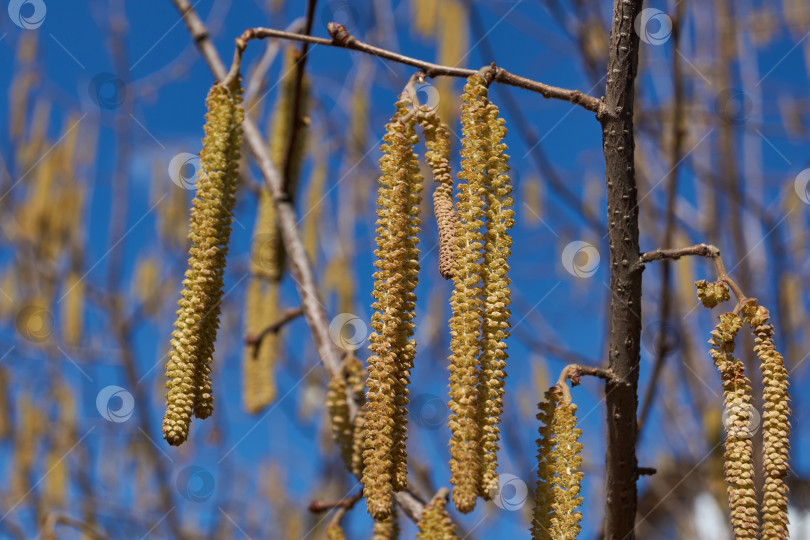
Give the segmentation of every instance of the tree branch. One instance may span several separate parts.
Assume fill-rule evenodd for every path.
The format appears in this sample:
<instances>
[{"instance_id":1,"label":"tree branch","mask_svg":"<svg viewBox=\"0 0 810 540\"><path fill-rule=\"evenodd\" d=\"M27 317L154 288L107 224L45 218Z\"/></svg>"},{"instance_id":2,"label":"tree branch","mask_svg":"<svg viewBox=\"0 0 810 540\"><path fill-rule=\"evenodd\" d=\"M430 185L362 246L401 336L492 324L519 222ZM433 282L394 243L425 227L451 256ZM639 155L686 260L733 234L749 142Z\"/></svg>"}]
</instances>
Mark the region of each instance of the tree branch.
<instances>
[{"instance_id":1,"label":"tree branch","mask_svg":"<svg viewBox=\"0 0 810 540\"><path fill-rule=\"evenodd\" d=\"M636 267L639 251L638 200L634 160L635 141L633 124L634 102L634 85L637 71L639 38L634 29L634 22L642 7L643 0L614 0L604 103L605 112L597 116L602 124L606 175L608 235L610 243L610 318L608 352L608 367L615 377L605 383L607 423L604 537L608 540L633 540L637 505L636 417L640 351L642 272Z\"/></svg>"},{"instance_id":2,"label":"tree branch","mask_svg":"<svg viewBox=\"0 0 810 540\"><path fill-rule=\"evenodd\" d=\"M580 379L581 375L592 376L608 381L613 381L616 377L610 370L596 367L586 366L578 364L569 364L563 368L557 382L557 386L561 389L566 403L570 403L572 400L567 381L571 381L571 386L576 386L580 384Z\"/></svg>"},{"instance_id":3,"label":"tree branch","mask_svg":"<svg viewBox=\"0 0 810 540\"><path fill-rule=\"evenodd\" d=\"M265 328L259 333L255 335L246 335L244 341L245 345L258 346L266 335L273 333L277 333L284 326L303 314L303 309L299 307L297 308L287 308L282 314L280 318Z\"/></svg>"},{"instance_id":4,"label":"tree branch","mask_svg":"<svg viewBox=\"0 0 810 540\"><path fill-rule=\"evenodd\" d=\"M354 50L421 69L430 78L439 76L468 77L478 71L476 70L440 65L416 59L362 42L353 37L342 25L332 22L328 26L331 39L310 36L261 27L248 29L237 39L233 62L229 72L222 82L226 83L236 77L241 67L242 56L248 42L254 39L277 38L293 40L308 43ZM570 90L549 85L528 79L511 73L502 68L496 68L493 81L512 86L529 90L540 94L547 99L557 99L567 101L600 115L603 107L601 100L576 90ZM171 0L175 2L185 2L185 0Z\"/></svg>"},{"instance_id":5,"label":"tree branch","mask_svg":"<svg viewBox=\"0 0 810 540\"><path fill-rule=\"evenodd\" d=\"M332 502L328 502L312 501L308 507L308 510L313 513L318 513L337 508L341 508L347 510L353 508L356 503L363 498L362 488L359 492L352 496Z\"/></svg>"}]
</instances>

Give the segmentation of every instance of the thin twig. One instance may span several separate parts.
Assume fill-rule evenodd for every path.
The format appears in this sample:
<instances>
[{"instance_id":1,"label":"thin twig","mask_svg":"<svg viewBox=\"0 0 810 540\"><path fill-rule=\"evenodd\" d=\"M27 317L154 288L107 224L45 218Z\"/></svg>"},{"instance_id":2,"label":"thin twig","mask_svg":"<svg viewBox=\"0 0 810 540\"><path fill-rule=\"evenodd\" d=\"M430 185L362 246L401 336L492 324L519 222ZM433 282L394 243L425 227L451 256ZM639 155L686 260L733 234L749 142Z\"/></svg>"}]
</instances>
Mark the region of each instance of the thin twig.
<instances>
[{"instance_id":1,"label":"thin twig","mask_svg":"<svg viewBox=\"0 0 810 540\"><path fill-rule=\"evenodd\" d=\"M226 85L236 77L240 70L243 53L249 41L254 39L275 38L289 39L308 43L355 50L421 69L430 78L439 76L468 77L478 72L477 70L440 65L416 59L374 46L358 40L354 37L340 24L332 22L327 26L332 39L297 34L263 27L247 29L236 41L236 48L232 65L228 74L222 81ZM496 68L492 81L536 92L548 99L560 99L580 106L600 116L604 111L601 100L580 91L561 88L531 80L511 73L502 68Z\"/></svg>"},{"instance_id":2,"label":"thin twig","mask_svg":"<svg viewBox=\"0 0 810 540\"><path fill-rule=\"evenodd\" d=\"M303 314L303 307L298 307L296 308L289 308L284 311L278 320L269 325L256 335L246 335L244 341L246 345L258 346L266 335L279 332L281 328Z\"/></svg>"},{"instance_id":3,"label":"thin twig","mask_svg":"<svg viewBox=\"0 0 810 540\"><path fill-rule=\"evenodd\" d=\"M363 492L361 489L359 492L352 496L338 500L339 501L330 502L312 501L308 507L308 510L313 513L318 513L327 511L332 509L339 508L346 510L353 508L356 503L363 498Z\"/></svg>"},{"instance_id":4,"label":"thin twig","mask_svg":"<svg viewBox=\"0 0 810 540\"><path fill-rule=\"evenodd\" d=\"M572 387L580 384L580 377L584 375L596 377L608 381L615 381L616 378L613 372L607 369L577 364L569 364L563 368L556 385L561 389L566 403L570 403L572 398L566 381L570 381Z\"/></svg>"}]
</instances>

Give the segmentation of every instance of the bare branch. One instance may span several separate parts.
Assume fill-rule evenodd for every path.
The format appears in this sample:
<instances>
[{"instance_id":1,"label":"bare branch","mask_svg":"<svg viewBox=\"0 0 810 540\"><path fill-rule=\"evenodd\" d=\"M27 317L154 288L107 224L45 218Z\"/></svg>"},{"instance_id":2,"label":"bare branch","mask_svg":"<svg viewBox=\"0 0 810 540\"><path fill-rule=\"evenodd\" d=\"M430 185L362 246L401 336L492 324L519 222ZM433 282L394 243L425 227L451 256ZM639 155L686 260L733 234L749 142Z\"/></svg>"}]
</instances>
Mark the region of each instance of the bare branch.
<instances>
[{"instance_id":1,"label":"bare branch","mask_svg":"<svg viewBox=\"0 0 810 540\"><path fill-rule=\"evenodd\" d=\"M262 27L248 29L237 39L233 62L229 72L222 82L227 83L236 77L241 67L242 55L249 41L254 39L277 38L293 40L308 43L355 50L421 69L428 77L449 76L466 78L478 72L477 70L440 65L416 59L368 44L353 37L342 25L333 22L328 24L331 39L310 36ZM548 99L559 99L582 107L598 115L603 112L602 100L575 90L565 89L531 80L511 73L502 68L496 68L492 81L536 92ZM172 0L176 2L185 0Z\"/></svg>"},{"instance_id":2,"label":"bare branch","mask_svg":"<svg viewBox=\"0 0 810 540\"><path fill-rule=\"evenodd\" d=\"M287 308L282 314L280 318L265 328L259 333L256 335L246 335L244 341L246 345L258 346L266 335L279 332L283 326L294 320L303 314L303 310L300 306L296 308Z\"/></svg>"},{"instance_id":3,"label":"bare branch","mask_svg":"<svg viewBox=\"0 0 810 540\"><path fill-rule=\"evenodd\" d=\"M357 502L363 498L363 492L361 489L359 492L352 496L332 502L328 502L312 501L308 507L308 510L313 513L318 513L337 508L341 508L345 510L351 510Z\"/></svg>"},{"instance_id":4,"label":"bare branch","mask_svg":"<svg viewBox=\"0 0 810 540\"><path fill-rule=\"evenodd\" d=\"M570 403L572 400L569 388L566 381L570 381L572 387L580 384L580 375L597 377L606 381L611 381L615 380L615 376L611 370L596 367L586 366L578 364L569 364L563 368L556 384L562 392L566 403Z\"/></svg>"}]
</instances>

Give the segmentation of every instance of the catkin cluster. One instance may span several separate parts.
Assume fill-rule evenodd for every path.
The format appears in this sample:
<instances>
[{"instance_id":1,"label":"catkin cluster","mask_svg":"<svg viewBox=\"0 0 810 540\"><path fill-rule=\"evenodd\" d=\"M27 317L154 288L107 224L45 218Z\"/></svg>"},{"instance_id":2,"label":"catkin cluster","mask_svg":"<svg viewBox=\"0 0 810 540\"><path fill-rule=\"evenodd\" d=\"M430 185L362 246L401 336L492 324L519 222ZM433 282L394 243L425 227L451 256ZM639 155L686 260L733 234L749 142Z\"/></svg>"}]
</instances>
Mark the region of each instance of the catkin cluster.
<instances>
[{"instance_id":1,"label":"catkin cluster","mask_svg":"<svg viewBox=\"0 0 810 540\"><path fill-rule=\"evenodd\" d=\"M774 327L769 321L769 311L751 299L742 299L735 312L722 315L710 341L712 347L711 354L722 376L725 393L726 423L725 479L728 485L728 495L732 524L736 538L788 538L787 500L788 488L784 480L789 470L790 407L788 393L788 375L781 354L776 351L773 342ZM762 505L758 512L754 480L752 437L756 427L751 400L751 389L741 361L733 358L734 339L744 321L752 328L755 340L754 350L759 360L763 378L763 406L762 423L764 479ZM695 283L699 297L706 307L712 307L729 298L727 286L721 283L710 283L702 280Z\"/></svg>"},{"instance_id":2,"label":"catkin cluster","mask_svg":"<svg viewBox=\"0 0 810 540\"><path fill-rule=\"evenodd\" d=\"M537 417L541 422L538 442L538 479L536 491L536 503L531 530L533 540L544 540L575 539L581 530L580 522L583 514L577 509L581 506L580 485L584 473L580 472L582 443L577 442L582 432L576 426L576 405L564 402L559 387L553 386L545 393L545 401L540 403Z\"/></svg>"},{"instance_id":3,"label":"catkin cluster","mask_svg":"<svg viewBox=\"0 0 810 540\"><path fill-rule=\"evenodd\" d=\"M755 339L755 351L760 361L760 366L763 376L763 401L764 411L762 415L764 483L763 489L761 537L767 539L788 538L788 519L787 515L788 487L784 481L789 471L789 447L790 425L789 421L790 409L788 393L788 375L781 354L775 350L773 342L774 327L769 321L769 310L749 302L743 309L743 315L753 331Z\"/></svg>"},{"instance_id":4,"label":"catkin cluster","mask_svg":"<svg viewBox=\"0 0 810 540\"><path fill-rule=\"evenodd\" d=\"M418 524L417 540L457 540L458 538L454 525L446 507L448 502L449 492L446 488L442 488L424 508Z\"/></svg>"},{"instance_id":5,"label":"catkin cluster","mask_svg":"<svg viewBox=\"0 0 810 540\"><path fill-rule=\"evenodd\" d=\"M376 520L385 519L391 512L393 491L403 490L407 483L406 453L405 448L407 416L407 388L416 350L413 335L413 321L416 297L414 293L419 268L417 243L420 221L418 215L422 182L417 158L413 150L418 138L415 131L416 118L409 111L405 98L396 103L396 112L388 125L383 144L377 206L377 243L374 279L374 313L371 324L374 331L369 338L371 355L368 360L368 408L365 420L365 450L363 455L364 467L362 479L369 512Z\"/></svg>"},{"instance_id":6,"label":"catkin cluster","mask_svg":"<svg viewBox=\"0 0 810 540\"><path fill-rule=\"evenodd\" d=\"M724 390L724 405L726 413L726 432L724 462L724 475L727 486L728 499L735 538L757 538L759 527L756 496L754 482L752 431L752 413L750 380L745 376L743 363L734 357L735 338L743 322L739 315L732 313L727 313L720 316L720 321L712 333L710 353L722 377Z\"/></svg>"},{"instance_id":7,"label":"catkin cluster","mask_svg":"<svg viewBox=\"0 0 810 540\"><path fill-rule=\"evenodd\" d=\"M238 80L229 88L216 83L210 91L206 101L207 109L205 131L190 224L191 245L188 266L185 277L167 365L167 402L163 425L163 436L172 446L181 444L187 439L192 415L205 419L211 414L213 406L211 390L210 367L218 325L225 267L238 172L239 152L241 141L241 125L244 115L241 103L241 87Z\"/></svg>"},{"instance_id":8,"label":"catkin cluster","mask_svg":"<svg viewBox=\"0 0 810 540\"><path fill-rule=\"evenodd\" d=\"M497 456L506 356L506 339L509 333L510 297L507 273L511 242L508 231L514 224L507 162L506 147L502 142L506 130L495 106L487 98L487 87L482 76L475 74L468 79L462 99L462 160L457 189L457 216L453 271L454 289L452 295L450 378L451 482L454 486L453 501L461 512L473 510L478 495L487 497L498 489Z\"/></svg>"}]
</instances>

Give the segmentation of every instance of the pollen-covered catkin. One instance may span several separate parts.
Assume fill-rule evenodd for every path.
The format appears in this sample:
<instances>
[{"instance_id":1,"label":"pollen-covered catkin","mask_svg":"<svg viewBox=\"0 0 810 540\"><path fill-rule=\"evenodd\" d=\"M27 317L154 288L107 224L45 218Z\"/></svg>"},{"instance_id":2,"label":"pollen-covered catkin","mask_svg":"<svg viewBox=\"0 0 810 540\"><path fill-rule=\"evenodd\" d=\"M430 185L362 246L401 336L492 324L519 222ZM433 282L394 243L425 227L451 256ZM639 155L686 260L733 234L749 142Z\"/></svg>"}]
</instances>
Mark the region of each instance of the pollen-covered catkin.
<instances>
[{"instance_id":1,"label":"pollen-covered catkin","mask_svg":"<svg viewBox=\"0 0 810 540\"><path fill-rule=\"evenodd\" d=\"M580 522L583 516L578 509L581 505L580 486L583 474L580 470L582 459L581 455L582 445L578 441L582 431L576 427L576 404L566 403L561 399L559 388L553 386L546 394L546 402L540 404L540 412L537 417L543 422L538 441L538 482L536 496L536 504L532 527L532 539L552 540L563 539L574 540L581 530Z\"/></svg>"},{"instance_id":2,"label":"pollen-covered catkin","mask_svg":"<svg viewBox=\"0 0 810 540\"><path fill-rule=\"evenodd\" d=\"M430 502L424 508L420 519L418 523L418 529L417 540L457 540L458 538L454 525L446 507L448 502L449 492L446 488L442 488L436 494Z\"/></svg>"},{"instance_id":3,"label":"pollen-covered catkin","mask_svg":"<svg viewBox=\"0 0 810 540\"><path fill-rule=\"evenodd\" d=\"M755 339L755 351L760 361L760 366L763 376L763 404L764 410L762 416L764 480L762 506L762 523L761 538L767 539L788 538L788 487L784 480L789 471L790 404L787 390L788 384L788 374L781 355L775 348L773 342L774 327L769 321L769 310L752 302L745 305L742 313L753 331Z\"/></svg>"},{"instance_id":4,"label":"pollen-covered catkin","mask_svg":"<svg viewBox=\"0 0 810 540\"><path fill-rule=\"evenodd\" d=\"M327 540L345 540L345 534L342 528L339 523L330 522L327 526L325 532Z\"/></svg>"},{"instance_id":5,"label":"pollen-covered catkin","mask_svg":"<svg viewBox=\"0 0 810 540\"><path fill-rule=\"evenodd\" d=\"M699 299L704 306L708 308L713 308L720 303L729 300L730 296L729 289L725 282L720 281L714 282L709 282L705 280L700 280L695 282Z\"/></svg>"},{"instance_id":6,"label":"pollen-covered catkin","mask_svg":"<svg viewBox=\"0 0 810 540\"><path fill-rule=\"evenodd\" d=\"M179 445L187 439L192 413L201 418L208 416L212 408L210 381L210 363L217 331L223 277L233 205L243 112L240 103L241 90L237 83L231 90L218 84L213 86L206 101L208 110L197 181L197 190L190 221L190 237L192 244L175 324L167 366L167 406L163 424L163 436L171 445Z\"/></svg>"},{"instance_id":7,"label":"pollen-covered catkin","mask_svg":"<svg viewBox=\"0 0 810 540\"><path fill-rule=\"evenodd\" d=\"M211 386L211 365L219 322L224 284L224 275L230 235L232 228L232 216L236 201L236 192L238 180L238 167L241 156L240 150L242 137L242 123L244 119L244 110L242 106L242 92L241 81L238 77L228 90L233 104L233 112L225 152L225 182L222 192L219 211L216 240L218 248L214 254L215 260L214 287L210 301L210 305L203 320L202 335L195 373L195 384L197 388L193 410L196 417L202 419L209 417L213 410L213 396ZM201 155L201 167L205 167L202 155L205 151Z\"/></svg>"},{"instance_id":8,"label":"pollen-covered catkin","mask_svg":"<svg viewBox=\"0 0 810 540\"><path fill-rule=\"evenodd\" d=\"M380 520L375 520L373 528L373 533L372 540L397 540L399 536L400 530L397 513L393 510L388 517Z\"/></svg>"},{"instance_id":9,"label":"pollen-covered catkin","mask_svg":"<svg viewBox=\"0 0 810 540\"><path fill-rule=\"evenodd\" d=\"M451 431L450 450L450 481L453 486L453 501L459 511L466 513L474 509L481 479L481 429L479 423L479 377L478 362L482 304L481 285L483 235L480 230L483 224L487 148L489 147L486 100L487 89L482 78L476 74L468 79L462 99L462 127L463 133L461 170L458 174L456 240L453 275L454 287L451 298L452 316L450 322L451 335L449 425Z\"/></svg>"},{"instance_id":10,"label":"pollen-covered catkin","mask_svg":"<svg viewBox=\"0 0 810 540\"><path fill-rule=\"evenodd\" d=\"M511 182L508 174L508 156L504 153L507 147L503 142L506 132L504 119L498 117L498 107L488 101L487 109L490 143L486 179L486 201L484 247L484 260L482 278L483 311L481 345L481 397L480 401L483 448L481 485L478 492L486 499L498 489L497 452L499 448L501 415L503 408L504 384L507 354L506 340L509 335L511 294L509 286L508 265L512 242L509 231L514 224L511 193Z\"/></svg>"},{"instance_id":11,"label":"pollen-covered catkin","mask_svg":"<svg viewBox=\"0 0 810 540\"><path fill-rule=\"evenodd\" d=\"M355 424L351 422L349 404L348 399L351 391L351 399L355 400L358 404L362 402L365 379L365 375L362 364L354 355L350 354L343 362L342 372L331 377L328 384L327 401L327 407L330 417L333 437L340 450L344 462L351 470L353 462Z\"/></svg>"},{"instance_id":12,"label":"pollen-covered catkin","mask_svg":"<svg viewBox=\"0 0 810 540\"><path fill-rule=\"evenodd\" d=\"M724 475L727 486L728 502L735 539L758 539L759 527L757 500L754 484L752 433L752 413L750 380L745 376L743 363L738 359L734 358L735 338L742 324L742 319L735 313L726 313L721 316L709 342L712 346L710 353L721 375L724 389L724 406L726 414L726 431L724 461Z\"/></svg>"},{"instance_id":13,"label":"pollen-covered catkin","mask_svg":"<svg viewBox=\"0 0 810 540\"><path fill-rule=\"evenodd\" d=\"M453 182L450 166L449 154L450 150L449 131L447 125L441 122L435 111L426 106L422 106L417 109L418 120L423 129L423 136L427 151L425 157L432 170L437 185L433 194L434 212L437 222L439 237L439 267L440 275L446 279L452 279L456 232L456 216L453 206L453 198L452 194Z\"/></svg>"},{"instance_id":14,"label":"pollen-covered catkin","mask_svg":"<svg viewBox=\"0 0 810 540\"><path fill-rule=\"evenodd\" d=\"M415 132L415 117L408 114L407 102L401 98L396 104L397 110L388 126L382 147L383 155L380 161L381 173L378 194L376 263L372 325L374 332L369 336L370 348L367 405L368 409L364 428L366 433L362 482L369 512L378 521L390 514L392 506L392 491L405 485L405 433L407 418L407 386L415 352L415 343L412 339L416 281L419 267L417 246L419 196L421 177L413 147L418 139Z\"/></svg>"}]
</instances>

